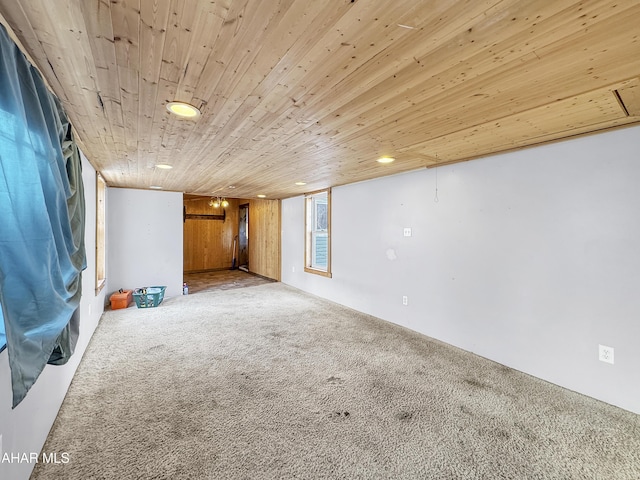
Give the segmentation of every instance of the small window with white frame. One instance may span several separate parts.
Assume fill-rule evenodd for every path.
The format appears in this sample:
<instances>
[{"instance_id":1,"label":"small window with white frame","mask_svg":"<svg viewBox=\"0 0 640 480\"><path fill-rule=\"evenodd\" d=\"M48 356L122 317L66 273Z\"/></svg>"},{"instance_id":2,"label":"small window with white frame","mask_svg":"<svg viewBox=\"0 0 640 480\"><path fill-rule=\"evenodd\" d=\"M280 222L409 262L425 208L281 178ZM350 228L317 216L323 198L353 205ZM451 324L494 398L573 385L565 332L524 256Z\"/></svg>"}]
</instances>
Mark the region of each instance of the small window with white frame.
<instances>
[{"instance_id":1,"label":"small window with white frame","mask_svg":"<svg viewBox=\"0 0 640 480\"><path fill-rule=\"evenodd\" d=\"M331 277L331 191L329 189L311 193L305 195L305 271L329 277Z\"/></svg>"}]
</instances>

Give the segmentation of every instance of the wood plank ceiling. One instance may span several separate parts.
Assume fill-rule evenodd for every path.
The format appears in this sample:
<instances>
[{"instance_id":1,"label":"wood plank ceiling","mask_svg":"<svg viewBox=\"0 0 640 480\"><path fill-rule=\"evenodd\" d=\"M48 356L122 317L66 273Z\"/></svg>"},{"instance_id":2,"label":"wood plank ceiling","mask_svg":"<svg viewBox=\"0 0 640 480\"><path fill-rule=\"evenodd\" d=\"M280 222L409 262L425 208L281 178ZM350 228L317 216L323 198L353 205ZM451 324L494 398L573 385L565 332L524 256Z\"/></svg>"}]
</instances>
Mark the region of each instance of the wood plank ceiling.
<instances>
[{"instance_id":1,"label":"wood plank ceiling","mask_svg":"<svg viewBox=\"0 0 640 480\"><path fill-rule=\"evenodd\" d=\"M65 106L75 126L83 151L110 186L145 189L154 184L168 190L249 198L261 193L270 198L282 198L318 189L490 154L640 121L640 2L636 0L220 0L0 0L0 12ZM173 99L188 102L203 110L198 121L175 118L164 107ZM374 160L384 154L397 158L393 164L381 165ZM161 162L174 166L170 171L155 167Z\"/></svg>"}]
</instances>

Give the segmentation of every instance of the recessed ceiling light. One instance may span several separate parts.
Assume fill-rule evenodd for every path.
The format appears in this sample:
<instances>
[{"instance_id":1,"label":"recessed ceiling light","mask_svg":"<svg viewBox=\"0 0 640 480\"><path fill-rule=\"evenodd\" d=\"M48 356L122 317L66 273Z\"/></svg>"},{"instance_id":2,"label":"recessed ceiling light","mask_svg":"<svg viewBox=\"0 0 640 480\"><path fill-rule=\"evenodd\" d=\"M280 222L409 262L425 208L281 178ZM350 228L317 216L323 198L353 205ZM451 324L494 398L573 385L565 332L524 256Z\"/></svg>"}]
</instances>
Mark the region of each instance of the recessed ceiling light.
<instances>
[{"instance_id":1,"label":"recessed ceiling light","mask_svg":"<svg viewBox=\"0 0 640 480\"><path fill-rule=\"evenodd\" d=\"M295 185L299 186L303 186L306 185L306 182L295 182Z\"/></svg>"},{"instance_id":2,"label":"recessed ceiling light","mask_svg":"<svg viewBox=\"0 0 640 480\"><path fill-rule=\"evenodd\" d=\"M160 169L166 169L166 170L174 168L172 167L174 166L167 164L156 164L155 166Z\"/></svg>"},{"instance_id":3,"label":"recessed ceiling light","mask_svg":"<svg viewBox=\"0 0 640 480\"><path fill-rule=\"evenodd\" d=\"M167 107L168 111L178 116L186 118L195 118L199 117L201 113L199 109L189 104L182 102L177 102L167 102Z\"/></svg>"},{"instance_id":4,"label":"recessed ceiling light","mask_svg":"<svg viewBox=\"0 0 640 480\"><path fill-rule=\"evenodd\" d=\"M395 158L391 157L385 157L387 156L377 159L377 162L383 164L387 164L391 163L395 161Z\"/></svg>"},{"instance_id":5,"label":"recessed ceiling light","mask_svg":"<svg viewBox=\"0 0 640 480\"><path fill-rule=\"evenodd\" d=\"M237 187L234 185L229 185L228 188L230 189L234 189Z\"/></svg>"},{"instance_id":6,"label":"recessed ceiling light","mask_svg":"<svg viewBox=\"0 0 640 480\"><path fill-rule=\"evenodd\" d=\"M258 194L257 197L260 198L266 198L266 195L262 194Z\"/></svg>"},{"instance_id":7,"label":"recessed ceiling light","mask_svg":"<svg viewBox=\"0 0 640 480\"><path fill-rule=\"evenodd\" d=\"M152 189L159 190L163 188L164 187L153 185L148 188Z\"/></svg>"}]
</instances>

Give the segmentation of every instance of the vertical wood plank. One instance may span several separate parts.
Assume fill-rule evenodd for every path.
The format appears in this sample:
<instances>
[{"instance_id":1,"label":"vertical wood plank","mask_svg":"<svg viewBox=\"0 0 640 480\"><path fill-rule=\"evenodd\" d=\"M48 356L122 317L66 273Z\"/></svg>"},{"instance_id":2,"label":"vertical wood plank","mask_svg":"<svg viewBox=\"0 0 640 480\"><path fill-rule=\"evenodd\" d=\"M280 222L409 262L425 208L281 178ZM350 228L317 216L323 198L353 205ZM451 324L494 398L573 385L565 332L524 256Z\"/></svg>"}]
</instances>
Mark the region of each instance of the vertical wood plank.
<instances>
[{"instance_id":1,"label":"vertical wood plank","mask_svg":"<svg viewBox=\"0 0 640 480\"><path fill-rule=\"evenodd\" d=\"M281 231L280 220L280 200L264 200L252 199L249 204L249 270L254 273L277 280L281 280L280 263L281 254L280 244Z\"/></svg>"},{"instance_id":2,"label":"vertical wood plank","mask_svg":"<svg viewBox=\"0 0 640 480\"><path fill-rule=\"evenodd\" d=\"M184 272L190 272L231 268L233 255L233 240L238 231L239 201L235 199L229 199L229 206L225 209L226 217L224 221L216 220L187 220L183 225L183 252ZM184 200L184 204L189 214L222 214L223 208L215 209L208 205L210 197Z\"/></svg>"}]
</instances>

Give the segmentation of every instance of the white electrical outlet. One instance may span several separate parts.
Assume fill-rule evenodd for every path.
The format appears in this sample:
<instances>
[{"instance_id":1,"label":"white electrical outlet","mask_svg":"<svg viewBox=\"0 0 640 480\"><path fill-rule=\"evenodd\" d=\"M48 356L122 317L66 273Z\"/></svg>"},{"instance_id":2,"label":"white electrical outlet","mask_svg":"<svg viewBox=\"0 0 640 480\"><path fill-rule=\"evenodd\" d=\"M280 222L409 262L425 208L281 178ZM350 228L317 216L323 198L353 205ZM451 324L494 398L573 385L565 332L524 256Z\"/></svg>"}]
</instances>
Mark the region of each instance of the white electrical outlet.
<instances>
[{"instance_id":1,"label":"white electrical outlet","mask_svg":"<svg viewBox=\"0 0 640 480\"><path fill-rule=\"evenodd\" d=\"M402 300L403 305L407 306L408 304L408 296L404 296L403 295Z\"/></svg>"},{"instance_id":2,"label":"white electrical outlet","mask_svg":"<svg viewBox=\"0 0 640 480\"><path fill-rule=\"evenodd\" d=\"M614 364L614 348L609 346L599 345L599 360L607 363Z\"/></svg>"},{"instance_id":3,"label":"white electrical outlet","mask_svg":"<svg viewBox=\"0 0 640 480\"><path fill-rule=\"evenodd\" d=\"M412 235L412 229L408 227L405 227L404 230L404 237L411 237Z\"/></svg>"}]
</instances>

